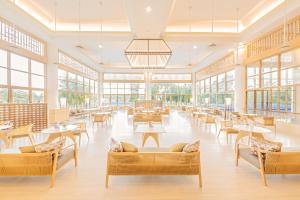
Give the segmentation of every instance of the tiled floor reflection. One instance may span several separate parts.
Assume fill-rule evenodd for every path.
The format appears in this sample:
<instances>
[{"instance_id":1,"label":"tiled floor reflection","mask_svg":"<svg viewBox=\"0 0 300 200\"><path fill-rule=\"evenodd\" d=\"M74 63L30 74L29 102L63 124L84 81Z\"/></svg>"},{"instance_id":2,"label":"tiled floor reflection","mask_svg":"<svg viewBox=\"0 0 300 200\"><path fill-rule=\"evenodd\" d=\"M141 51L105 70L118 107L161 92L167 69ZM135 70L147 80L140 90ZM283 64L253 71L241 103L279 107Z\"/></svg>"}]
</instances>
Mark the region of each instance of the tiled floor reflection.
<instances>
[{"instance_id":1,"label":"tiled floor reflection","mask_svg":"<svg viewBox=\"0 0 300 200\"><path fill-rule=\"evenodd\" d=\"M153 200L164 199L168 200L205 199L299 199L300 193L299 187L300 181L300 175L268 176L269 187L262 186L259 173L256 169L244 161L240 161L240 165L237 169L234 162L233 137L231 143L227 144L223 134L218 140L216 131L214 126L207 126L194 122L189 114L178 111L173 111L170 117L166 116L163 120L167 133L161 134L160 141L162 147L168 147L177 142L190 142L197 139L201 139L201 155L203 178L203 186L202 190L198 188L197 177L189 176L172 176L168 177L160 176L146 177L142 176L132 177L112 177L108 189L104 188L107 149L110 137L129 142L141 147L141 135L133 133L132 118L124 111L120 111L115 114L111 123L94 125L87 121L90 138L89 143L84 136L79 151L79 162L78 167L74 168L73 163L67 165L57 173L55 188L49 189L49 177L0 177L0 200L32 199L43 200L68 200L96 199L111 200L136 200L145 199ZM273 133L266 137L283 142L285 148L291 148L300 149L300 136L287 133L278 133L276 137ZM19 140L14 144L14 148L29 143L25 140ZM47 135L37 134L36 141L43 141ZM146 147L156 147L155 143L151 139L146 143Z\"/></svg>"}]
</instances>

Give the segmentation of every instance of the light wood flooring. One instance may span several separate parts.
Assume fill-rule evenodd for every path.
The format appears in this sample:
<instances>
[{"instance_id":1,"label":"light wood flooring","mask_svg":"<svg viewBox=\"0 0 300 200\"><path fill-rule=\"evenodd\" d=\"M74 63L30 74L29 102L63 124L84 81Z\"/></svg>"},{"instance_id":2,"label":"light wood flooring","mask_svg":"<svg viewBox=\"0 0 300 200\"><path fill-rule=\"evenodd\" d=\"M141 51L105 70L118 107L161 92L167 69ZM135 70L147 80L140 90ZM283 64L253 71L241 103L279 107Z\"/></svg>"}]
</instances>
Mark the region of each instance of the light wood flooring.
<instances>
[{"instance_id":1,"label":"light wood flooring","mask_svg":"<svg viewBox=\"0 0 300 200\"><path fill-rule=\"evenodd\" d=\"M105 188L105 179L106 157L109 140L112 136L123 141L127 141L141 147L141 135L133 134L132 127L132 118L127 119L126 112L120 111L115 115L111 125L95 126L94 130L89 123L90 143L84 139L79 150L79 160L78 167L75 169L73 163L69 163L62 170L58 171L55 186L51 190L49 187L49 177L19 177L15 178L9 177L0 177L0 200L104 200L161 200L218 199L222 200L247 199L267 200L271 199L300 200L300 175L275 175L267 176L269 185L267 188L262 185L259 172L245 161L241 160L239 167L235 167L233 146L234 140L228 146L222 134L218 140L215 128L194 123L189 114L175 111L171 113L171 116L164 119L164 123L166 127L167 133L161 135L160 140L162 147L168 147L177 142L190 142L200 138L201 142L201 154L203 181L203 188L199 189L196 176L136 176L132 177L128 176L111 177L109 188ZM284 147L300 149L300 135L289 135L286 133L278 133L275 139L273 134L266 137L277 140L284 143ZM149 147L155 147L155 143L150 139L145 145Z\"/></svg>"}]
</instances>

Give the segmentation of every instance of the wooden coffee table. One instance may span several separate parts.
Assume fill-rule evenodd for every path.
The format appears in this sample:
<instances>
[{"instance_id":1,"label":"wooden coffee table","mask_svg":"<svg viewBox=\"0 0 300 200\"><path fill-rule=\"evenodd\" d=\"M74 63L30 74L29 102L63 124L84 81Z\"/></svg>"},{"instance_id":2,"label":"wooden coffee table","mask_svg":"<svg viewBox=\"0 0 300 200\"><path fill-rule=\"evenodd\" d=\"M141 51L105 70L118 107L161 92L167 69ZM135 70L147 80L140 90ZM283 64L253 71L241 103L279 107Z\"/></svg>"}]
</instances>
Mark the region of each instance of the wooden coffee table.
<instances>
[{"instance_id":1,"label":"wooden coffee table","mask_svg":"<svg viewBox=\"0 0 300 200\"><path fill-rule=\"evenodd\" d=\"M144 147L145 144L148 138L151 137L153 138L158 148L160 146L159 143L159 134L162 133L166 132L164 126L160 124L150 124L146 123L148 124L141 124L137 125L137 126L135 130L136 133L141 133L142 135L142 146Z\"/></svg>"}]
</instances>

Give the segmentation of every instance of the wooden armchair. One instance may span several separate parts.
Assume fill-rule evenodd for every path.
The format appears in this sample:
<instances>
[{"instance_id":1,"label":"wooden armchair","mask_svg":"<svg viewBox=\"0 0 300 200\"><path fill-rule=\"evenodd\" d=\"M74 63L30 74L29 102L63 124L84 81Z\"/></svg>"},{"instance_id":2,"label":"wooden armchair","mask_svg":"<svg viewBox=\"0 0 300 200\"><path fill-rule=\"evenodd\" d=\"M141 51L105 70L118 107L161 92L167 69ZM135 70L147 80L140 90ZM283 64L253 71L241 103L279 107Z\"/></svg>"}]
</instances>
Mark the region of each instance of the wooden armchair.
<instances>
[{"instance_id":1,"label":"wooden armchair","mask_svg":"<svg viewBox=\"0 0 300 200\"><path fill-rule=\"evenodd\" d=\"M219 131L218 136L219 138L220 133L223 132L226 134L226 141L228 145L228 135L232 136L233 134L236 135L240 132L239 131L234 129L233 128L233 122L230 120L221 120L220 123L221 126Z\"/></svg>"},{"instance_id":2,"label":"wooden armchair","mask_svg":"<svg viewBox=\"0 0 300 200\"><path fill-rule=\"evenodd\" d=\"M162 115L159 113L153 113L155 114L150 114L148 117L148 121L151 122L158 123L162 123Z\"/></svg>"},{"instance_id":3,"label":"wooden armchair","mask_svg":"<svg viewBox=\"0 0 300 200\"><path fill-rule=\"evenodd\" d=\"M134 115L134 109L132 108L128 108L127 113L128 117L130 115Z\"/></svg>"},{"instance_id":4,"label":"wooden armchair","mask_svg":"<svg viewBox=\"0 0 300 200\"><path fill-rule=\"evenodd\" d=\"M230 115L230 119L234 122L238 124L241 122L241 116L239 112L231 112Z\"/></svg>"},{"instance_id":5,"label":"wooden armchair","mask_svg":"<svg viewBox=\"0 0 300 200\"><path fill-rule=\"evenodd\" d=\"M79 123L75 124L79 127L78 128L76 131L73 131L73 135L79 137L79 141L78 143L80 147L81 141L81 135L84 134L87 136L89 142L89 136L88 132L86 128L86 124L83 122L84 123Z\"/></svg>"},{"instance_id":6,"label":"wooden armchair","mask_svg":"<svg viewBox=\"0 0 300 200\"><path fill-rule=\"evenodd\" d=\"M264 116L262 117L255 117L254 120L255 123L264 127L270 127L274 128L274 131L276 135L276 125L275 118L271 116L268 117Z\"/></svg>"},{"instance_id":7,"label":"wooden armchair","mask_svg":"<svg viewBox=\"0 0 300 200\"><path fill-rule=\"evenodd\" d=\"M170 115L170 107L168 107L164 108L161 112L161 114L166 115Z\"/></svg>"},{"instance_id":8,"label":"wooden armchair","mask_svg":"<svg viewBox=\"0 0 300 200\"><path fill-rule=\"evenodd\" d=\"M148 119L147 114L141 113L136 113L133 117L133 125L137 124L135 123L144 122L148 122Z\"/></svg>"},{"instance_id":9,"label":"wooden armchair","mask_svg":"<svg viewBox=\"0 0 300 200\"><path fill-rule=\"evenodd\" d=\"M107 122L107 115L103 114L93 114L93 127L95 123L101 123L103 125L104 122Z\"/></svg>"},{"instance_id":10,"label":"wooden armchair","mask_svg":"<svg viewBox=\"0 0 300 200\"><path fill-rule=\"evenodd\" d=\"M206 124L204 125L207 126L207 124L212 124L210 125L214 124L216 129L217 129L216 121L216 117L212 115L207 115L204 117L202 117L202 121Z\"/></svg>"},{"instance_id":11,"label":"wooden armchair","mask_svg":"<svg viewBox=\"0 0 300 200\"><path fill-rule=\"evenodd\" d=\"M261 176L263 184L267 187L266 174L300 174L300 152L270 152L258 149L258 156L251 154L251 149L248 147L240 148L240 145L238 141L245 137L250 135L245 133L237 137L236 154L236 166L238 166L238 161L240 157L241 157L260 171ZM251 136L254 137L256 136Z\"/></svg>"},{"instance_id":12,"label":"wooden armchair","mask_svg":"<svg viewBox=\"0 0 300 200\"><path fill-rule=\"evenodd\" d=\"M13 143L13 140L19 138L28 137L30 141L31 145L34 145L35 141L34 143L34 138L32 132L32 130L33 124L30 124L30 125L19 127L11 130L8 134L9 145L10 147Z\"/></svg>"}]
</instances>

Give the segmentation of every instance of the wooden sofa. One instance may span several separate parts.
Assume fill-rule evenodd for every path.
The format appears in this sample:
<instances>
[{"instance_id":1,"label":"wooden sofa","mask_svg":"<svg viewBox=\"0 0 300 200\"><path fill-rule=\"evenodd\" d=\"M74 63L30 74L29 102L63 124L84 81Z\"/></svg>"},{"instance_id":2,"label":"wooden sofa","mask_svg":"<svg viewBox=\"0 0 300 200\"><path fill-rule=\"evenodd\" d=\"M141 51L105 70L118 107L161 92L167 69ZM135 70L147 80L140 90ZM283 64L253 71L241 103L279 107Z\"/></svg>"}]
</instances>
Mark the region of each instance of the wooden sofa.
<instances>
[{"instance_id":1,"label":"wooden sofa","mask_svg":"<svg viewBox=\"0 0 300 200\"><path fill-rule=\"evenodd\" d=\"M48 139L45 143L49 143L55 140L63 138L71 138L72 144L64 147L63 149L57 149L52 151L39 153L0 153L0 176L51 176L50 187L53 187L55 180L57 170L61 169L63 166L71 160L74 159L75 163L75 166L77 166L77 147L75 139L71 132L65 132L63 133L55 133L50 135Z\"/></svg>"},{"instance_id":2,"label":"wooden sofa","mask_svg":"<svg viewBox=\"0 0 300 200\"><path fill-rule=\"evenodd\" d=\"M238 166L238 162L239 158L242 158L259 170L261 175L262 181L265 186L267 186L267 182L266 177L267 174L300 174L300 152L263 152L259 150L258 151L258 156L256 156L251 153L251 148L249 147L240 147L238 140L242 139L244 137L239 137L237 138L236 149L236 166ZM263 156L264 153L264 158Z\"/></svg>"},{"instance_id":3,"label":"wooden sofa","mask_svg":"<svg viewBox=\"0 0 300 200\"><path fill-rule=\"evenodd\" d=\"M149 176L158 175L197 175L199 180L199 186L202 187L201 169L200 162L200 152L187 153L181 152L164 152L109 152L107 159L106 184L108 188L109 176L135 175L151 175Z\"/></svg>"}]
</instances>

